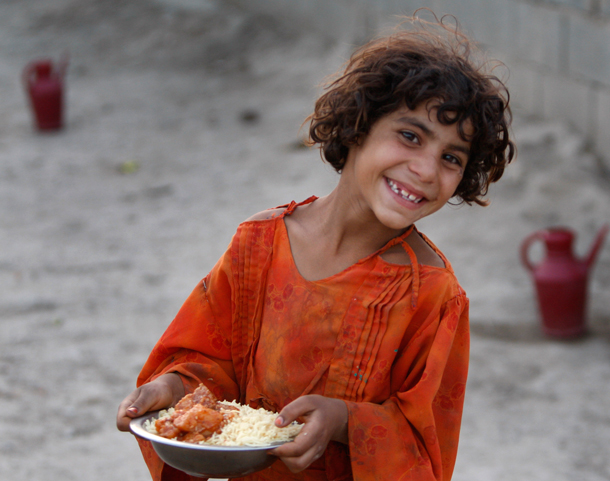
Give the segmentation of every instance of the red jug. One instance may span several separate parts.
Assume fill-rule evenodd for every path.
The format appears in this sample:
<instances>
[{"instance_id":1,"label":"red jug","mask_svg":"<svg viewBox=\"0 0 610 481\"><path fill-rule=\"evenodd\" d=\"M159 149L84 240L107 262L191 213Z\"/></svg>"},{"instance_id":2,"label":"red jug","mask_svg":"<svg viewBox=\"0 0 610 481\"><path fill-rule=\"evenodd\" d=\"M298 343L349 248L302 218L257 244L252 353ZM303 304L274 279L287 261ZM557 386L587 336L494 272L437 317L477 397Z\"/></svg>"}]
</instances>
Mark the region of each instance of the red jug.
<instances>
[{"instance_id":1,"label":"red jug","mask_svg":"<svg viewBox=\"0 0 610 481\"><path fill-rule=\"evenodd\" d=\"M521 258L524 265L532 274L534 279L544 332L551 337L568 338L578 337L586 331L586 311L588 278L594 261L609 229L607 224L599 232L587 257L583 260L575 258L572 251L574 233L567 228L555 227L533 233L524 240L521 247ZM536 241L543 241L546 246L546 257L536 265L532 264L528 255L529 247Z\"/></svg>"},{"instance_id":2,"label":"red jug","mask_svg":"<svg viewBox=\"0 0 610 481\"><path fill-rule=\"evenodd\" d=\"M35 124L38 130L44 131L61 129L63 125L63 91L64 87L63 82L67 61L63 61L55 68L51 60L44 59L30 63L24 70L23 75L23 82L29 97L30 104L34 114Z\"/></svg>"}]
</instances>

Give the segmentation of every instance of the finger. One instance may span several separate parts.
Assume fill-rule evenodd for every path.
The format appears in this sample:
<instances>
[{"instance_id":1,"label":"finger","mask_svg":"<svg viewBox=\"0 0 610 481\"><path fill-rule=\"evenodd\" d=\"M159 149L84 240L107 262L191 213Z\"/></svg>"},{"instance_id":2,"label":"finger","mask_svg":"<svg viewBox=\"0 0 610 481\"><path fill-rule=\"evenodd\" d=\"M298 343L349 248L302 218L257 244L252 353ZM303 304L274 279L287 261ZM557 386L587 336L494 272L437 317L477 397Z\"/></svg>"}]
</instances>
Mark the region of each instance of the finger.
<instances>
[{"instance_id":1,"label":"finger","mask_svg":"<svg viewBox=\"0 0 610 481\"><path fill-rule=\"evenodd\" d=\"M137 412L133 412L135 410L130 407L137 396L137 391L134 391L121 402L118 409L117 416L116 424L118 429L122 431L127 431L129 428L129 423L132 417L137 416Z\"/></svg>"},{"instance_id":2,"label":"finger","mask_svg":"<svg viewBox=\"0 0 610 481\"><path fill-rule=\"evenodd\" d=\"M135 417L142 414L146 413L155 403L156 399L154 392L149 389L141 389L137 391L137 396L132 401L126 408L126 414L131 417Z\"/></svg>"},{"instance_id":3,"label":"finger","mask_svg":"<svg viewBox=\"0 0 610 481\"><path fill-rule=\"evenodd\" d=\"M307 424L306 424L301 431L293 441L279 446L269 453L279 457L298 457L303 455L316 444L316 435L312 436Z\"/></svg>"},{"instance_id":4,"label":"finger","mask_svg":"<svg viewBox=\"0 0 610 481\"><path fill-rule=\"evenodd\" d=\"M300 417L307 415L315 407L309 398L309 396L304 396L293 401L284 407L280 412L275 424L279 427L284 427L295 421Z\"/></svg>"},{"instance_id":5,"label":"finger","mask_svg":"<svg viewBox=\"0 0 610 481\"><path fill-rule=\"evenodd\" d=\"M166 390L164 390L166 386L150 383L137 390L137 396L129 406L127 407L126 412L130 417L140 416L150 411L166 408L170 406L172 401L172 396L170 392Z\"/></svg>"},{"instance_id":6,"label":"finger","mask_svg":"<svg viewBox=\"0 0 610 481\"><path fill-rule=\"evenodd\" d=\"M294 441L284 444L280 446L269 452L269 453L279 457L297 457L305 454L307 450L311 448L311 444L305 436L300 438L297 436Z\"/></svg>"},{"instance_id":7,"label":"finger","mask_svg":"<svg viewBox=\"0 0 610 481\"><path fill-rule=\"evenodd\" d=\"M322 446L315 445L302 456L293 458L289 457L285 458L281 458L291 472L297 473L306 469L313 463L322 456L325 450Z\"/></svg>"},{"instance_id":8,"label":"finger","mask_svg":"<svg viewBox=\"0 0 610 481\"><path fill-rule=\"evenodd\" d=\"M117 422L116 420L117 430L125 432L129 431L129 425L132 418L124 416L117 416Z\"/></svg>"},{"instance_id":9,"label":"finger","mask_svg":"<svg viewBox=\"0 0 610 481\"><path fill-rule=\"evenodd\" d=\"M129 430L129 422L134 418L142 415L150 411L167 407L169 401L156 384L150 383L139 388L134 391L120 404L117 419L117 426L120 430L125 431Z\"/></svg>"},{"instance_id":10,"label":"finger","mask_svg":"<svg viewBox=\"0 0 610 481\"><path fill-rule=\"evenodd\" d=\"M285 449L276 448L276 454L289 469L292 472L296 473L304 470L312 463L316 460L321 457L325 449L325 445L313 442L315 443L298 446L290 446L298 443L290 443L280 447Z\"/></svg>"}]
</instances>

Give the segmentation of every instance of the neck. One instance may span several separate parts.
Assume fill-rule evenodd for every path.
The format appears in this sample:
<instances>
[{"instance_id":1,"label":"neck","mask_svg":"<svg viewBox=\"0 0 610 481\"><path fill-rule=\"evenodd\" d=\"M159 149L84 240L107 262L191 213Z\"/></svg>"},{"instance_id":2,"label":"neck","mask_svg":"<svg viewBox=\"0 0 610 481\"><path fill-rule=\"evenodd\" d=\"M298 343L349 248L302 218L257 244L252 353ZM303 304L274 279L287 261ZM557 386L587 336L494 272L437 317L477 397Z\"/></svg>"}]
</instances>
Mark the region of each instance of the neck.
<instances>
[{"instance_id":1,"label":"neck","mask_svg":"<svg viewBox=\"0 0 610 481\"><path fill-rule=\"evenodd\" d=\"M319 199L311 205L311 210L309 214L312 227L317 231L317 238L326 240L328 250L336 254L351 250L359 253L363 257L377 251L393 238L404 233L406 229L397 230L391 229L379 222L371 210L348 196L343 195L341 183L328 195Z\"/></svg>"},{"instance_id":2,"label":"neck","mask_svg":"<svg viewBox=\"0 0 610 481\"><path fill-rule=\"evenodd\" d=\"M336 189L327 196L320 198L314 202L300 207L285 219L293 257L296 267L304 278L311 281L327 278L349 267L380 249L390 240L403 232L389 229L381 224L372 213L363 209L356 203L344 201L349 198Z\"/></svg>"}]
</instances>

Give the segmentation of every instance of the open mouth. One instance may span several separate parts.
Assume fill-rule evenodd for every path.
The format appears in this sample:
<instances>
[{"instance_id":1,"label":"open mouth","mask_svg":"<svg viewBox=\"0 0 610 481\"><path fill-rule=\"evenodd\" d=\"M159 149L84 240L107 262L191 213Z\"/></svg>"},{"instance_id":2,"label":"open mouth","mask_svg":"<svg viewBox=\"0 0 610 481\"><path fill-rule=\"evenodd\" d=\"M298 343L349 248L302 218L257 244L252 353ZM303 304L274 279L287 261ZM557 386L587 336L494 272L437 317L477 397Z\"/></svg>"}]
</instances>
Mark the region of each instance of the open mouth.
<instances>
[{"instance_id":1,"label":"open mouth","mask_svg":"<svg viewBox=\"0 0 610 481\"><path fill-rule=\"evenodd\" d=\"M394 182L390 179L386 178L387 183L392 191L406 200L417 204L421 202L424 198L408 192L402 189Z\"/></svg>"}]
</instances>

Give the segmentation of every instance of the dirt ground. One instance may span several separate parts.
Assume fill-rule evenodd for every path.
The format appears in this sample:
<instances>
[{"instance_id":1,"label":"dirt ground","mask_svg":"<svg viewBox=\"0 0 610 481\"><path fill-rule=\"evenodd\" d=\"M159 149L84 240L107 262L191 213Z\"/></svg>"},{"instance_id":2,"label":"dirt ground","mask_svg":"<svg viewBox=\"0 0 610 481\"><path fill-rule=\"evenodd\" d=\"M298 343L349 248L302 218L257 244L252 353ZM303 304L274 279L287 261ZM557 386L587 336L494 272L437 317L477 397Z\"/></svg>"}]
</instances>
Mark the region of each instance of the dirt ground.
<instances>
[{"instance_id":1,"label":"dirt ground","mask_svg":"<svg viewBox=\"0 0 610 481\"><path fill-rule=\"evenodd\" d=\"M118 403L132 388L146 356L188 294L223 252L239 222L259 210L330 191L338 178L313 150L302 147L300 125L310 109L321 80L339 66L351 48L350 38L336 43L254 12L244 12L226 1L200 0L1 0L0 7L0 427L0 479L6 481L150 479L132 436L115 430L114 419ZM610 479L610 266L610 241L605 244L590 279L589 336L562 343L542 336L530 277L519 261L519 245L529 233L551 225L567 225L577 232L576 254L584 256L602 224L610 221L610 184L596 169L595 155L569 125L521 118L517 110L514 129L521 155L490 195L490 208L448 207L419 225L449 257L472 302L472 363L455 481L600 481ZM68 52L66 129L54 134L35 133L20 79L22 70L30 60L47 56L57 59Z\"/></svg>"}]
</instances>

